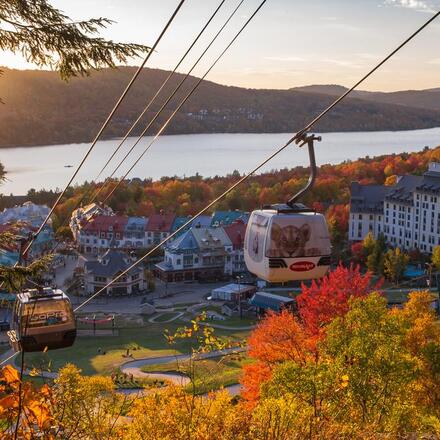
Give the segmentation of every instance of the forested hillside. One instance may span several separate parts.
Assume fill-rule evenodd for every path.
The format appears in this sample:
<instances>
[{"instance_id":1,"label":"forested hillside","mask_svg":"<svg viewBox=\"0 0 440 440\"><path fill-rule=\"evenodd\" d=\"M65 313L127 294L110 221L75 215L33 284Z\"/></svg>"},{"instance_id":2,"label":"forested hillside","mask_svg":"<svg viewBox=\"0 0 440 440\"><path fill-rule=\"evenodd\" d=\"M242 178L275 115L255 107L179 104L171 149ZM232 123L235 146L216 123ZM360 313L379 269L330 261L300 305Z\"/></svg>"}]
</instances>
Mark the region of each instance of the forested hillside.
<instances>
[{"instance_id":1,"label":"forested hillside","mask_svg":"<svg viewBox=\"0 0 440 440\"><path fill-rule=\"evenodd\" d=\"M440 88L432 88L434 89L418 90L409 90L385 93L383 92L356 91L352 92L352 96L358 98L369 101L400 105L436 110L440 110ZM336 85L313 85L311 86L299 87L291 89L293 91L300 91L314 94L317 93L321 93L334 96L338 96L348 90L344 87Z\"/></svg>"},{"instance_id":2,"label":"forested hillside","mask_svg":"<svg viewBox=\"0 0 440 440\"><path fill-rule=\"evenodd\" d=\"M132 76L134 68L127 67L114 70L105 69L85 78L74 78L68 83L61 81L56 72L42 71L22 71L5 69L0 81L0 96L4 103L0 108L0 147L12 146L86 142L92 139L114 103ZM169 126L167 133L254 132L289 132L296 131L328 105L334 99L329 94L295 90L260 90L222 86L206 80ZM344 101L315 127L318 131L352 131L416 129L440 126L440 110L416 108L399 105L378 103L352 97ZM122 136L167 75L167 70L145 69L136 85L104 134L106 138ZM191 78L190 82L171 104L168 110L150 131L154 133L194 82L196 78ZM159 100L146 115L150 119L172 89L183 76L177 75Z\"/></svg>"}]
</instances>

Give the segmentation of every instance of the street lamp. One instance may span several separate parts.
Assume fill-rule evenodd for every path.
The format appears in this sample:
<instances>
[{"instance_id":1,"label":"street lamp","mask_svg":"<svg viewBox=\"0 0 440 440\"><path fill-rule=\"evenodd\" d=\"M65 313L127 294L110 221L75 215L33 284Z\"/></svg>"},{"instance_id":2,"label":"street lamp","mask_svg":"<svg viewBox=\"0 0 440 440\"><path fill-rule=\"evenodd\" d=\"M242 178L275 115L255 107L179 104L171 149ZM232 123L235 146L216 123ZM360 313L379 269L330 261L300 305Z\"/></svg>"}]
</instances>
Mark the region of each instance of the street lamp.
<instances>
[{"instance_id":1,"label":"street lamp","mask_svg":"<svg viewBox=\"0 0 440 440\"><path fill-rule=\"evenodd\" d=\"M239 315L241 320L242 318L242 314L241 297L241 292L240 279L241 279L244 277L242 276L237 275L236 278L238 286L238 297Z\"/></svg>"}]
</instances>

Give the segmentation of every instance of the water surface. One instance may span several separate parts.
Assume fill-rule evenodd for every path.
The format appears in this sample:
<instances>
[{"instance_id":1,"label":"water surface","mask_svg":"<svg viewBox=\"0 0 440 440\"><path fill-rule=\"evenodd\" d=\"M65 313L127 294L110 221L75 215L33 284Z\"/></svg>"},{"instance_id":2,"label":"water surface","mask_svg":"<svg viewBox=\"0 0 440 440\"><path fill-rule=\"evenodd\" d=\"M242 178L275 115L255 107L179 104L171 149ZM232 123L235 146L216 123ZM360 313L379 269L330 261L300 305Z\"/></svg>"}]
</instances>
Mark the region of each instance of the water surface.
<instances>
[{"instance_id":1,"label":"water surface","mask_svg":"<svg viewBox=\"0 0 440 440\"><path fill-rule=\"evenodd\" d=\"M242 173L248 171L286 142L292 135L285 133L276 134L208 134L163 136L155 143L129 176L134 177L158 179L163 176L189 176L198 173L205 176L225 175L237 170ZM30 188L41 189L52 189L64 187L76 168L66 168L65 165L76 167L89 147L89 144L66 144L61 145L15 148L4 148L0 150L0 160L6 168L8 181L0 187L0 191L5 194L25 194ZM360 157L396 153L418 151L426 146L433 147L440 145L440 128L422 130L387 132L358 132L324 133L322 142L316 144L317 165L328 163L334 164L347 160L354 160ZM94 179L119 142L115 140L99 141L75 181L80 183ZM262 170L269 170L308 164L307 151L289 147L265 166ZM121 159L135 139L130 137L115 159L114 163L103 176L107 176L113 171L117 159ZM136 148L132 160L140 154L152 138L146 136ZM133 162L128 162L117 175L122 176Z\"/></svg>"}]
</instances>

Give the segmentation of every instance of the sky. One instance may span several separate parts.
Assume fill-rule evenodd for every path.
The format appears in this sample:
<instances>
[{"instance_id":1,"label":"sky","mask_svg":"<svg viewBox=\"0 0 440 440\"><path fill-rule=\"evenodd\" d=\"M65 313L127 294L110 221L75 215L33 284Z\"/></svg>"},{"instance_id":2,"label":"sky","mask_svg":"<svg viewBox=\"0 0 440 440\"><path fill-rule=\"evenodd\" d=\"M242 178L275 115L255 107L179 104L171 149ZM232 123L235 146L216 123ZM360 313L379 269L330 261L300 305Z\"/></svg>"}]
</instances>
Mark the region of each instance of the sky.
<instances>
[{"instance_id":1,"label":"sky","mask_svg":"<svg viewBox=\"0 0 440 440\"><path fill-rule=\"evenodd\" d=\"M273 88L282 89L311 84L336 84L350 86L440 8L440 0L268 0L256 17L227 54L206 78L222 84L253 88ZM178 0L51 0L52 4L75 20L97 17L107 17L117 22L102 32L102 36L121 42L132 42L152 45L177 5ZM361 87L365 90L391 91L440 87L440 17ZM171 70L217 6L221 0L186 0L174 22L146 66ZM261 0L245 0L223 35L194 73L200 77L257 6ZM187 62L178 70L185 73L240 0L227 0L206 34L195 48ZM18 55L2 53L0 64L15 68L34 68ZM140 64L135 60L131 60L130 65Z\"/></svg>"}]
</instances>

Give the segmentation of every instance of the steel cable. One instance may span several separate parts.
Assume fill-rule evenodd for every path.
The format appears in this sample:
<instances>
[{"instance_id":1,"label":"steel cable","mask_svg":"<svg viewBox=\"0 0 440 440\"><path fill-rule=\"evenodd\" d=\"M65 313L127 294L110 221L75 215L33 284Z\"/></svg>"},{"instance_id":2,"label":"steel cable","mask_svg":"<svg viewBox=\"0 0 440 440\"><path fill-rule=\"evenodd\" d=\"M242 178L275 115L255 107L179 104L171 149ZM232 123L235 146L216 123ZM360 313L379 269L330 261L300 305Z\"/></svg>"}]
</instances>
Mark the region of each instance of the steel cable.
<instances>
[{"instance_id":1,"label":"steel cable","mask_svg":"<svg viewBox=\"0 0 440 440\"><path fill-rule=\"evenodd\" d=\"M387 61L394 55L411 41L416 36L440 15L440 11L435 14L412 34L408 38L389 54L379 63L365 75L353 86L338 98L301 130L298 132L281 147L273 153L251 171L240 179L220 195L203 208L198 213L148 252L124 271L112 280L73 310L76 312L121 278L126 275L134 268L192 223L200 216L225 197L259 170L267 163L284 150L295 141L298 142L306 131L310 129L315 124L350 93L370 76ZM306 143L302 142L299 146L300 147ZM251 20L258 10L250 18Z\"/></svg>"},{"instance_id":2,"label":"steel cable","mask_svg":"<svg viewBox=\"0 0 440 440\"><path fill-rule=\"evenodd\" d=\"M110 121L141 72L146 63L155 50L160 41L175 18L178 12L186 0L181 0L168 21L154 44L141 64L138 68L123 92L114 106L103 124L94 139L91 145L73 174L66 185L63 190L59 195L54 204L47 215L45 219L24 250L24 255L28 252L36 238L41 232L46 225L62 198L84 164Z\"/></svg>"},{"instance_id":3,"label":"steel cable","mask_svg":"<svg viewBox=\"0 0 440 440\"><path fill-rule=\"evenodd\" d=\"M135 142L118 164L111 174L107 179L107 183L113 177L135 148L147 132L162 113L173 98L181 88L184 83L220 35L241 6L245 0L241 0L238 4L202 53L187 73L182 79L169 96L155 115L143 130ZM224 54L222 54L200 80L196 84L190 93L182 102L166 124L170 121L185 102L198 87L202 81L220 58ZM95 193L90 203L93 203L106 186L106 181ZM154 141L163 132L162 127L156 135ZM105 200L109 199L107 196Z\"/></svg>"}]
</instances>

